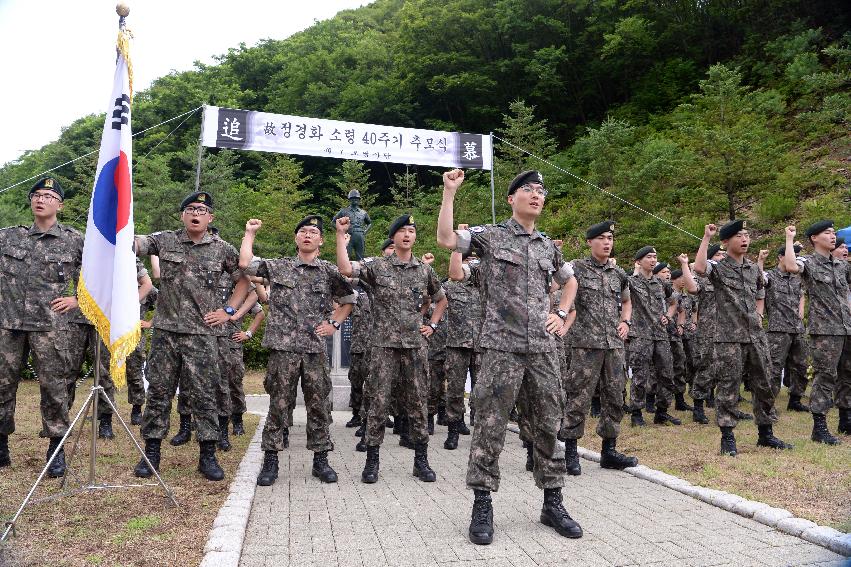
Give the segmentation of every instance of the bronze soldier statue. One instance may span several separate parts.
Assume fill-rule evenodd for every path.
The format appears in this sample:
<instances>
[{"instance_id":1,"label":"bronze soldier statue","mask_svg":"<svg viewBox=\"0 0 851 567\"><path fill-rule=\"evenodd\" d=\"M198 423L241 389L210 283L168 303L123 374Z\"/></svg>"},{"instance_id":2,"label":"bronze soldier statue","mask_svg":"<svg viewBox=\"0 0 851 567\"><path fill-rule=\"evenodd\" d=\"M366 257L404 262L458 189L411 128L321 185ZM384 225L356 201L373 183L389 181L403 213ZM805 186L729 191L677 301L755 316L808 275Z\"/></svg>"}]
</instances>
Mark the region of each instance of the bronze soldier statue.
<instances>
[{"instance_id":1,"label":"bronze soldier statue","mask_svg":"<svg viewBox=\"0 0 851 567\"><path fill-rule=\"evenodd\" d=\"M333 217L333 222L342 217L348 217L350 221L349 233L350 237L347 247L349 257L359 261L364 259L364 250L365 236L371 228L372 222L366 210L360 207L361 196L358 190L351 190L348 194L349 206L342 209Z\"/></svg>"}]
</instances>

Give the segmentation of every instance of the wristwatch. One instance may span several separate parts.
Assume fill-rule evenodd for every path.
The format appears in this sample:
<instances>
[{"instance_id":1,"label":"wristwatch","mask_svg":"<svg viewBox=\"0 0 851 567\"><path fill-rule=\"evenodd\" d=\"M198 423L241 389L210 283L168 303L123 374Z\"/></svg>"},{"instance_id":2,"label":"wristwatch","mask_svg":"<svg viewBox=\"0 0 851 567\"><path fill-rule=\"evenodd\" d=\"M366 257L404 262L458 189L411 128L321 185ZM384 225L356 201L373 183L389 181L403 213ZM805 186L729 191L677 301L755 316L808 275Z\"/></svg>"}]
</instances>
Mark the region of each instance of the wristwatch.
<instances>
[{"instance_id":1,"label":"wristwatch","mask_svg":"<svg viewBox=\"0 0 851 567\"><path fill-rule=\"evenodd\" d=\"M226 305L223 309L229 316L233 316L235 314L236 310L232 307L228 305Z\"/></svg>"},{"instance_id":2,"label":"wristwatch","mask_svg":"<svg viewBox=\"0 0 851 567\"><path fill-rule=\"evenodd\" d=\"M329 322L335 329L339 330L341 325L336 320L330 319Z\"/></svg>"},{"instance_id":3,"label":"wristwatch","mask_svg":"<svg viewBox=\"0 0 851 567\"><path fill-rule=\"evenodd\" d=\"M248 330L244 333L250 340L253 336L253 333L249 330Z\"/></svg>"},{"instance_id":4,"label":"wristwatch","mask_svg":"<svg viewBox=\"0 0 851 567\"><path fill-rule=\"evenodd\" d=\"M632 321L630 320L622 320L621 322L627 324L630 328L632 324Z\"/></svg>"},{"instance_id":5,"label":"wristwatch","mask_svg":"<svg viewBox=\"0 0 851 567\"><path fill-rule=\"evenodd\" d=\"M429 322L428 325L428 326L432 328L433 331L436 331L438 326L438 324L433 322Z\"/></svg>"},{"instance_id":6,"label":"wristwatch","mask_svg":"<svg viewBox=\"0 0 851 567\"><path fill-rule=\"evenodd\" d=\"M568 313L561 309L558 309L556 313L558 317L562 319L563 320L565 320L568 315Z\"/></svg>"}]
</instances>

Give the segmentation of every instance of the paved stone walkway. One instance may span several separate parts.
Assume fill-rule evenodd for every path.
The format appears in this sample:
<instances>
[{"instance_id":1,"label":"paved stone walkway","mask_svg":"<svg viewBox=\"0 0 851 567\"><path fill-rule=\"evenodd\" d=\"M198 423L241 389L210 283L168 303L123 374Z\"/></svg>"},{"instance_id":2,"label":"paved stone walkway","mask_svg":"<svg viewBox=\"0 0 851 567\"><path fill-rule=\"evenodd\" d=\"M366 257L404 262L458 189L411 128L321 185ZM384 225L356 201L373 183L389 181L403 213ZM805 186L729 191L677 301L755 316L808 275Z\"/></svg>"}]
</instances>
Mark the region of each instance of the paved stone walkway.
<instances>
[{"instance_id":1,"label":"paved stone walkway","mask_svg":"<svg viewBox=\"0 0 851 567\"><path fill-rule=\"evenodd\" d=\"M458 451L443 450L446 427L438 427L430 446L429 461L439 477L436 483L422 483L411 475L413 452L398 446L398 437L388 433L382 446L379 482L369 486L359 481L366 454L355 452L354 430L343 427L350 414L335 411L332 436L337 448L329 457L340 478L337 484L324 485L310 475L312 454L305 449L304 410L298 407L289 450L280 453L280 477L273 487L257 487L240 563L241 567L286 566L356 567L420 565L510 567L532 567L544 565L632 566L731 566L848 565L847 560L826 549L626 473L601 469L597 464L583 460L583 475L568 478L564 490L566 508L586 532L581 540L564 539L538 521L542 495L525 469L525 452L516 435L508 431L500 464L502 473L501 490L494 495L496 537L491 546L475 546L466 539L473 493L463 486L470 438L462 435Z\"/></svg>"}]
</instances>

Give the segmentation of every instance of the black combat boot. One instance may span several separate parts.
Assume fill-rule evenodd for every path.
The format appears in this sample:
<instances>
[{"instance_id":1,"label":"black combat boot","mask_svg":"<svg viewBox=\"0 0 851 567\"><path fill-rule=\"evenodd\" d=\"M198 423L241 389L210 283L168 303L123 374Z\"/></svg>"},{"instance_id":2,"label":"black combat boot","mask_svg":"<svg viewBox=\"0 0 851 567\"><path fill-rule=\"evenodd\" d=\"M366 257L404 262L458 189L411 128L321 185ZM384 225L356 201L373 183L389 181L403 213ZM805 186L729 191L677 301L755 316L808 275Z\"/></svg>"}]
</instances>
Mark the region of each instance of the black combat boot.
<instances>
[{"instance_id":1,"label":"black combat boot","mask_svg":"<svg viewBox=\"0 0 851 567\"><path fill-rule=\"evenodd\" d=\"M513 407L510 413L509 417L509 421L516 423L518 423L519 416L516 407Z\"/></svg>"},{"instance_id":2,"label":"black combat boot","mask_svg":"<svg viewBox=\"0 0 851 567\"><path fill-rule=\"evenodd\" d=\"M489 491L483 490L474 490L474 501L472 509L471 520L468 532L469 538L472 543L480 545L488 545L492 543L494 531L493 524L493 512L491 495Z\"/></svg>"},{"instance_id":3,"label":"black combat boot","mask_svg":"<svg viewBox=\"0 0 851 567\"><path fill-rule=\"evenodd\" d=\"M243 419L243 414L238 412L231 415L231 422L233 427L232 432L234 436L241 436L245 434Z\"/></svg>"},{"instance_id":4,"label":"black combat boot","mask_svg":"<svg viewBox=\"0 0 851 567\"><path fill-rule=\"evenodd\" d=\"M446 406L442 405L438 405L437 412L437 425L448 426L449 422L447 417Z\"/></svg>"},{"instance_id":5,"label":"black combat boot","mask_svg":"<svg viewBox=\"0 0 851 567\"><path fill-rule=\"evenodd\" d=\"M758 432L759 432L757 444L758 446L767 447L775 449L792 449L793 446L784 442L773 435L773 428L771 424L766 425L758 425Z\"/></svg>"},{"instance_id":6,"label":"black combat boot","mask_svg":"<svg viewBox=\"0 0 851 567\"><path fill-rule=\"evenodd\" d=\"M402 424L400 428L399 441L399 445L406 448L410 449L414 449L414 444L409 435L410 431L410 420L407 415L401 418Z\"/></svg>"},{"instance_id":7,"label":"black combat boot","mask_svg":"<svg viewBox=\"0 0 851 567\"><path fill-rule=\"evenodd\" d=\"M226 452L230 450L232 446L229 440L229 428L230 420L228 416L219 416L218 420L219 422L219 438L216 444L219 449Z\"/></svg>"},{"instance_id":8,"label":"black combat boot","mask_svg":"<svg viewBox=\"0 0 851 567\"><path fill-rule=\"evenodd\" d=\"M653 423L659 425L665 425L669 423L672 425L681 425L681 420L669 414L666 410L656 409L654 417Z\"/></svg>"},{"instance_id":9,"label":"black combat boot","mask_svg":"<svg viewBox=\"0 0 851 567\"><path fill-rule=\"evenodd\" d=\"M715 396L714 391L712 391L707 399L705 404L707 408L715 408Z\"/></svg>"},{"instance_id":10,"label":"black combat boot","mask_svg":"<svg viewBox=\"0 0 851 567\"><path fill-rule=\"evenodd\" d=\"M736 441L734 436L732 427L720 427L721 433L721 448L720 453L724 456L736 456L737 452Z\"/></svg>"},{"instance_id":11,"label":"black combat boot","mask_svg":"<svg viewBox=\"0 0 851 567\"><path fill-rule=\"evenodd\" d=\"M427 419L427 431L429 435L433 435L434 434L435 422L435 414L428 414Z\"/></svg>"},{"instance_id":12,"label":"black combat boot","mask_svg":"<svg viewBox=\"0 0 851 567\"><path fill-rule=\"evenodd\" d=\"M851 409L843 409L839 408L839 417L838 432L845 435L851 435Z\"/></svg>"},{"instance_id":13,"label":"black combat boot","mask_svg":"<svg viewBox=\"0 0 851 567\"><path fill-rule=\"evenodd\" d=\"M289 448L289 432L288 427L283 427L282 430L283 447L285 448Z\"/></svg>"},{"instance_id":14,"label":"black combat boot","mask_svg":"<svg viewBox=\"0 0 851 567\"><path fill-rule=\"evenodd\" d=\"M337 473L334 470L328 463L328 451L320 451L314 453L312 471L312 476L319 478L324 483L336 483L338 479Z\"/></svg>"},{"instance_id":15,"label":"black combat boot","mask_svg":"<svg viewBox=\"0 0 851 567\"><path fill-rule=\"evenodd\" d=\"M392 428L395 430L392 432L396 433L395 429L396 425L395 424L395 420L388 416L385 421L385 428Z\"/></svg>"},{"instance_id":16,"label":"black combat boot","mask_svg":"<svg viewBox=\"0 0 851 567\"><path fill-rule=\"evenodd\" d=\"M434 482L436 479L436 474L431 468L428 462L427 449L427 444L423 443L415 445L415 456L413 470L413 476L417 477L424 482Z\"/></svg>"},{"instance_id":17,"label":"black combat boot","mask_svg":"<svg viewBox=\"0 0 851 567\"><path fill-rule=\"evenodd\" d=\"M591 398L590 417L598 418L601 414L601 400L599 396L594 396Z\"/></svg>"},{"instance_id":18,"label":"black combat boot","mask_svg":"<svg viewBox=\"0 0 851 567\"><path fill-rule=\"evenodd\" d=\"M365 466L362 472L361 478L363 483L371 484L377 482L379 471L379 446L367 446L367 456Z\"/></svg>"},{"instance_id":19,"label":"black combat boot","mask_svg":"<svg viewBox=\"0 0 851 567\"><path fill-rule=\"evenodd\" d=\"M642 410L639 408L632 410L631 417L631 426L635 427L640 426L645 426L646 423L643 417Z\"/></svg>"},{"instance_id":20,"label":"black combat boot","mask_svg":"<svg viewBox=\"0 0 851 567\"><path fill-rule=\"evenodd\" d=\"M813 428L811 438L813 441L830 445L836 445L840 443L839 439L831 434L828 428L825 414L819 414L813 413Z\"/></svg>"},{"instance_id":21,"label":"black combat boot","mask_svg":"<svg viewBox=\"0 0 851 567\"><path fill-rule=\"evenodd\" d=\"M345 427L350 428L359 427L362 421L359 414L359 410L353 408L352 417L345 425Z\"/></svg>"},{"instance_id":22,"label":"black combat boot","mask_svg":"<svg viewBox=\"0 0 851 567\"><path fill-rule=\"evenodd\" d=\"M48 478L58 478L64 476L66 469L66 465L64 448L61 448L53 461L47 471ZM50 441L47 453L46 460L48 460L59 445L59 444L63 437L52 437Z\"/></svg>"},{"instance_id":23,"label":"black combat boot","mask_svg":"<svg viewBox=\"0 0 851 567\"><path fill-rule=\"evenodd\" d=\"M392 428L392 433L395 435L400 435L401 430L402 426L402 419L400 415L394 415L392 422L393 423ZM388 421L390 419L388 416Z\"/></svg>"},{"instance_id":24,"label":"black combat boot","mask_svg":"<svg viewBox=\"0 0 851 567\"><path fill-rule=\"evenodd\" d=\"M525 467L526 471L532 472L534 469L534 447L533 443L529 442L523 444L526 449L526 460Z\"/></svg>"},{"instance_id":25,"label":"black combat boot","mask_svg":"<svg viewBox=\"0 0 851 567\"><path fill-rule=\"evenodd\" d=\"M130 417L131 425L139 426L142 422L142 406L138 404L133 404L131 411L131 415Z\"/></svg>"},{"instance_id":26,"label":"black combat boot","mask_svg":"<svg viewBox=\"0 0 851 567\"><path fill-rule=\"evenodd\" d=\"M470 409L470 424L471 426L475 424L475 408L471 406Z\"/></svg>"},{"instance_id":27,"label":"black combat boot","mask_svg":"<svg viewBox=\"0 0 851 567\"><path fill-rule=\"evenodd\" d=\"M362 436L359 440L355 447L356 451L361 452L366 452L367 448L365 436Z\"/></svg>"},{"instance_id":28,"label":"black combat boot","mask_svg":"<svg viewBox=\"0 0 851 567\"><path fill-rule=\"evenodd\" d=\"M114 439L115 437L112 426L112 413L108 414L102 414L99 418L99 424L97 436L101 439Z\"/></svg>"},{"instance_id":29,"label":"black combat boot","mask_svg":"<svg viewBox=\"0 0 851 567\"><path fill-rule=\"evenodd\" d=\"M9 447L8 442L8 435L0 434L0 467L6 467L11 465L11 460Z\"/></svg>"},{"instance_id":30,"label":"black combat boot","mask_svg":"<svg viewBox=\"0 0 851 567\"><path fill-rule=\"evenodd\" d=\"M789 400L787 406L787 410L791 411L802 412L809 412L810 410L808 406L804 405L801 401L801 396L795 395L790 395Z\"/></svg>"},{"instance_id":31,"label":"black combat boot","mask_svg":"<svg viewBox=\"0 0 851 567\"><path fill-rule=\"evenodd\" d=\"M269 486L273 485L278 477L279 467L278 452L266 450L264 454L264 460L259 474L257 478L257 486Z\"/></svg>"},{"instance_id":32,"label":"black combat boot","mask_svg":"<svg viewBox=\"0 0 851 567\"><path fill-rule=\"evenodd\" d=\"M676 393L675 396L675 410L680 411L692 411L694 408L685 401L684 393Z\"/></svg>"},{"instance_id":33,"label":"black combat boot","mask_svg":"<svg viewBox=\"0 0 851 567\"><path fill-rule=\"evenodd\" d=\"M647 393L645 400L645 411L651 413L655 411L655 401L656 397L655 393Z\"/></svg>"},{"instance_id":34,"label":"black combat boot","mask_svg":"<svg viewBox=\"0 0 851 567\"><path fill-rule=\"evenodd\" d=\"M705 414L704 409L704 400L700 399L694 399L693 422L701 424L708 424L709 421Z\"/></svg>"},{"instance_id":35,"label":"black combat boot","mask_svg":"<svg viewBox=\"0 0 851 567\"><path fill-rule=\"evenodd\" d=\"M450 422L448 425L448 433L447 438L444 443L444 448L448 450L453 450L457 449L459 437L458 422Z\"/></svg>"},{"instance_id":36,"label":"black combat boot","mask_svg":"<svg viewBox=\"0 0 851 567\"><path fill-rule=\"evenodd\" d=\"M457 427L459 435L470 435L471 433L470 429L469 429L464 420L464 416L462 414L460 421L457 422ZM471 425L472 423L472 409L471 411Z\"/></svg>"},{"instance_id":37,"label":"black combat boot","mask_svg":"<svg viewBox=\"0 0 851 567\"><path fill-rule=\"evenodd\" d=\"M367 419L363 419L360 426L358 428L355 432L355 436L357 437L361 437L361 438L365 436Z\"/></svg>"},{"instance_id":38,"label":"black combat boot","mask_svg":"<svg viewBox=\"0 0 851 567\"><path fill-rule=\"evenodd\" d=\"M145 439L145 455L153 467L153 471L148 465L143 457L134 469L134 476L141 478L149 478L154 475L154 470L159 471L160 467L161 451L161 439Z\"/></svg>"},{"instance_id":39,"label":"black combat boot","mask_svg":"<svg viewBox=\"0 0 851 567\"><path fill-rule=\"evenodd\" d=\"M583 532L578 523L573 520L563 506L561 488L552 488L550 489L544 489L544 501L540 517L541 522L545 525L552 527L561 535L568 538L582 538Z\"/></svg>"},{"instance_id":40,"label":"black combat boot","mask_svg":"<svg viewBox=\"0 0 851 567\"><path fill-rule=\"evenodd\" d=\"M616 438L609 438L602 441L602 447L600 463L601 468L621 470L628 467L634 467L638 465L638 458L628 456L621 453L616 450Z\"/></svg>"},{"instance_id":41,"label":"black combat boot","mask_svg":"<svg viewBox=\"0 0 851 567\"><path fill-rule=\"evenodd\" d=\"M198 472L209 481L220 481L224 479L224 472L220 466L215 456L216 450L216 441L200 441Z\"/></svg>"},{"instance_id":42,"label":"black combat boot","mask_svg":"<svg viewBox=\"0 0 851 567\"><path fill-rule=\"evenodd\" d=\"M191 415L187 414L179 414L180 418L178 433L168 442L173 446L179 446L188 443L191 438Z\"/></svg>"},{"instance_id":43,"label":"black combat boot","mask_svg":"<svg viewBox=\"0 0 851 567\"><path fill-rule=\"evenodd\" d=\"M577 450L578 439L567 439L565 442L565 457L567 474L573 476L581 475L581 466Z\"/></svg>"}]
</instances>

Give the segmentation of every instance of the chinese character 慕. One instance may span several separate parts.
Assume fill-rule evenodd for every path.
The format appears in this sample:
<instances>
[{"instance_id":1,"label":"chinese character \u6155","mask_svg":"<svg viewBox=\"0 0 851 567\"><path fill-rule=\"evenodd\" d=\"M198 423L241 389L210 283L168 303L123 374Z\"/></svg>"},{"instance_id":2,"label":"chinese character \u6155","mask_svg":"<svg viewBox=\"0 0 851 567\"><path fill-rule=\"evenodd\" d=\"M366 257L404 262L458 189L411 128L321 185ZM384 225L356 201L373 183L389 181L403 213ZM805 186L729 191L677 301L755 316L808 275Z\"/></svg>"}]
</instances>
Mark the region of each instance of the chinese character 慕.
<instances>
[{"instance_id":1,"label":"chinese character \u6155","mask_svg":"<svg viewBox=\"0 0 851 567\"><path fill-rule=\"evenodd\" d=\"M462 154L463 159L472 161L478 159L479 155L477 153L477 142L464 142L465 151L463 155Z\"/></svg>"}]
</instances>

